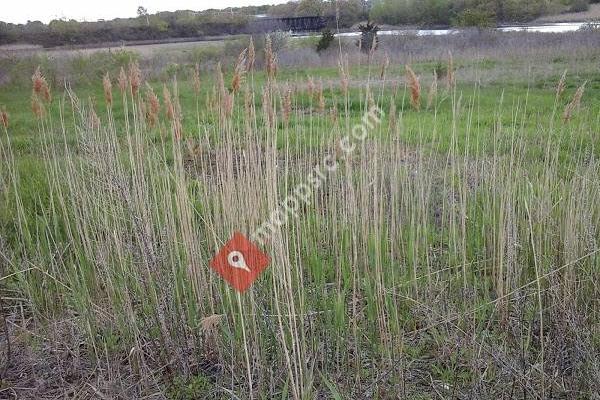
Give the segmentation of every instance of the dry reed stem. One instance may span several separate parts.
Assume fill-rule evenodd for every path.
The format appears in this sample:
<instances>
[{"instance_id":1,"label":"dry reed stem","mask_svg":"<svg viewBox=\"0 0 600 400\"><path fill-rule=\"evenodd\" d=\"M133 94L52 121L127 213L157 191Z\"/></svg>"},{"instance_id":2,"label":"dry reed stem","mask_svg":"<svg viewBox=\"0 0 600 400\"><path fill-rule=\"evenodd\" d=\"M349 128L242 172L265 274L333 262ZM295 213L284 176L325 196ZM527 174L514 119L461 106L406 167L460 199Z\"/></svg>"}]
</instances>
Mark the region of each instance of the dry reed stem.
<instances>
[{"instance_id":1,"label":"dry reed stem","mask_svg":"<svg viewBox=\"0 0 600 400\"><path fill-rule=\"evenodd\" d=\"M224 76L221 63L219 62L217 65L216 72L217 76L216 78L217 86L219 94L220 102L220 113L222 117L230 116L233 110L233 97L225 87Z\"/></svg>"},{"instance_id":2,"label":"dry reed stem","mask_svg":"<svg viewBox=\"0 0 600 400\"><path fill-rule=\"evenodd\" d=\"M248 50L248 54L246 66L246 72L251 72L254 68L256 57L255 48L253 38L251 35Z\"/></svg>"},{"instance_id":3,"label":"dry reed stem","mask_svg":"<svg viewBox=\"0 0 600 400\"><path fill-rule=\"evenodd\" d=\"M307 86L307 90L309 97L313 97L316 89L316 84L315 86L314 80L312 76L309 76L308 79Z\"/></svg>"},{"instance_id":4,"label":"dry reed stem","mask_svg":"<svg viewBox=\"0 0 600 400\"><path fill-rule=\"evenodd\" d=\"M448 64L446 77L447 79L447 86L448 90L450 90L454 88L456 83L454 67L453 56L451 52L449 52Z\"/></svg>"},{"instance_id":5,"label":"dry reed stem","mask_svg":"<svg viewBox=\"0 0 600 400\"><path fill-rule=\"evenodd\" d=\"M34 115L39 119L41 119L45 114L45 109L43 105L40 101L38 96L34 93L32 93L31 98L31 108Z\"/></svg>"},{"instance_id":6,"label":"dry reed stem","mask_svg":"<svg viewBox=\"0 0 600 400\"><path fill-rule=\"evenodd\" d=\"M338 113L337 104L336 106L335 102L330 110L330 114L331 120L334 124L335 123L338 121Z\"/></svg>"},{"instance_id":7,"label":"dry reed stem","mask_svg":"<svg viewBox=\"0 0 600 400\"><path fill-rule=\"evenodd\" d=\"M318 101L319 113L324 115L326 106L325 101L323 86L323 82L321 81L319 82L318 91Z\"/></svg>"},{"instance_id":8,"label":"dry reed stem","mask_svg":"<svg viewBox=\"0 0 600 400\"><path fill-rule=\"evenodd\" d=\"M410 89L410 99L412 107L419 112L421 105L421 88L420 84L419 79L415 73L409 65L405 65L406 72L406 76L407 84Z\"/></svg>"},{"instance_id":9,"label":"dry reed stem","mask_svg":"<svg viewBox=\"0 0 600 400\"><path fill-rule=\"evenodd\" d=\"M282 102L283 108L282 106L283 121L287 124L288 124L291 116L292 110L292 92L291 87L287 86L284 88L284 92Z\"/></svg>"},{"instance_id":10,"label":"dry reed stem","mask_svg":"<svg viewBox=\"0 0 600 400\"><path fill-rule=\"evenodd\" d=\"M194 68L193 75L193 84L194 92L198 95L199 95L201 88L201 86L200 67L198 63L196 63Z\"/></svg>"},{"instance_id":11,"label":"dry reed stem","mask_svg":"<svg viewBox=\"0 0 600 400\"><path fill-rule=\"evenodd\" d=\"M438 92L438 78L437 73L434 69L433 76L433 80L430 86L428 96L427 105L427 109L431 109L436 100Z\"/></svg>"},{"instance_id":12,"label":"dry reed stem","mask_svg":"<svg viewBox=\"0 0 600 400\"><path fill-rule=\"evenodd\" d=\"M397 129L397 113L395 99L391 99L393 100L390 102L389 117L389 129L391 133L395 133Z\"/></svg>"},{"instance_id":13,"label":"dry reed stem","mask_svg":"<svg viewBox=\"0 0 600 400\"><path fill-rule=\"evenodd\" d=\"M112 108L113 102L112 84L109 73L108 72L104 75L103 80L103 87L106 105Z\"/></svg>"},{"instance_id":14,"label":"dry reed stem","mask_svg":"<svg viewBox=\"0 0 600 400\"><path fill-rule=\"evenodd\" d=\"M340 86L344 95L348 95L349 84L349 80L348 63L347 59L343 60L341 58L338 62L340 85Z\"/></svg>"},{"instance_id":15,"label":"dry reed stem","mask_svg":"<svg viewBox=\"0 0 600 400\"><path fill-rule=\"evenodd\" d=\"M388 67L389 67L390 61L388 54L386 52L384 60L382 63L380 74L380 79L383 80L385 79Z\"/></svg>"}]
</instances>

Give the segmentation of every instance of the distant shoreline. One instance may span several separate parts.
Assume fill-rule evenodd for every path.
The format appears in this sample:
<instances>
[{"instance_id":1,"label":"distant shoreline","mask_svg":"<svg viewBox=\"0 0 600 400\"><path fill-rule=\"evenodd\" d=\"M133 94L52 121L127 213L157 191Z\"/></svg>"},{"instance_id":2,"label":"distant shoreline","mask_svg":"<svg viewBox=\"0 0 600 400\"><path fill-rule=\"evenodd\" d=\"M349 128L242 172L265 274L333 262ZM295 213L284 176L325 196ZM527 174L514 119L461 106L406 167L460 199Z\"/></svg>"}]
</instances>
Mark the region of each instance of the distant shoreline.
<instances>
[{"instance_id":1,"label":"distant shoreline","mask_svg":"<svg viewBox=\"0 0 600 400\"><path fill-rule=\"evenodd\" d=\"M240 34L236 35L204 36L162 39L155 39L98 43L75 45L67 45L51 47L46 47L24 43L18 43L0 46L0 56L5 55L31 53L41 51L47 52L64 51L106 50L108 51L126 49L141 46L176 44L224 42L222 41L241 39L249 36L249 34ZM550 21L546 19L561 17L568 14L555 15L557 16L540 18L528 23L500 23L495 28L521 27L525 28L529 27L548 26L564 23L583 23L593 21L595 18L582 19L581 17L576 20L572 18L558 19ZM468 29L469 28L459 28L448 26L391 25L382 24L379 31L391 31L396 30L400 31L429 30ZM600 4L594 4L594 9L584 13L573 13L567 15L597 15L600 19ZM340 33L345 34L358 32L357 27L346 29L341 29ZM306 33L300 33L296 36L320 35L318 32L308 32Z\"/></svg>"}]
</instances>

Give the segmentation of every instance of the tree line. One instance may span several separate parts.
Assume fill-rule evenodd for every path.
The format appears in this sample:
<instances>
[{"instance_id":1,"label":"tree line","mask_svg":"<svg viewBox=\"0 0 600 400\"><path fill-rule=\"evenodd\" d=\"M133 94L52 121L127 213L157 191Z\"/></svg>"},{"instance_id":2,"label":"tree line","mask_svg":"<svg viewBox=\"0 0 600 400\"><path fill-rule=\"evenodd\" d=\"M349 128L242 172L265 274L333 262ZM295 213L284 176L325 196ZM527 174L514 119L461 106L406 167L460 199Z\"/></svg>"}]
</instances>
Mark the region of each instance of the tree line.
<instances>
[{"instance_id":1,"label":"tree line","mask_svg":"<svg viewBox=\"0 0 600 400\"><path fill-rule=\"evenodd\" d=\"M142 6L138 10L138 17L94 22L80 22L73 20L55 20L47 24L37 21L30 21L25 24L12 24L0 22L0 45L22 42L49 47L63 45L79 45L126 41L154 40L178 38L261 33L269 27L260 21L265 14L273 18L286 17L315 16L335 17L338 27L347 28L367 19L386 24L415 24L424 26L447 25L476 26L491 25L501 22L525 22L545 14L586 10L590 1L595 2L599 0L389 0L301 0L274 6L245 7L222 10L162 12L150 16Z\"/></svg>"}]
</instances>

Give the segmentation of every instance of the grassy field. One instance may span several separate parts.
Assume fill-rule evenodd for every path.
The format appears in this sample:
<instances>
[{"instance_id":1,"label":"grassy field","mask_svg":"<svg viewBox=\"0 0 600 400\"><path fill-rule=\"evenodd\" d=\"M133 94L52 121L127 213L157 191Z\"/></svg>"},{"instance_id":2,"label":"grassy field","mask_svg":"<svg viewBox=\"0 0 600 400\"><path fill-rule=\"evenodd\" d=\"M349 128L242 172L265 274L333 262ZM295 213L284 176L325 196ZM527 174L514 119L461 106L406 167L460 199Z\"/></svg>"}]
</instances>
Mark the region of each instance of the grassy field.
<instances>
[{"instance_id":1,"label":"grassy field","mask_svg":"<svg viewBox=\"0 0 600 400\"><path fill-rule=\"evenodd\" d=\"M386 43L370 58L348 45L294 66L285 50L275 59L257 43L256 64L247 51L238 60L224 55L222 65L201 62L198 75L186 55L175 66L127 53L72 60L68 71L78 71L71 84L60 79L64 59L10 60L11 74L0 91L0 110L6 110L9 122L0 128L0 285L4 325L0 339L0 397L24 399L62 398L117 399L339 399L536 398L595 399L600 388L600 209L599 202L600 76L597 32L545 36L523 33L492 36L483 32L464 38L412 38ZM250 237L315 170L331 168L263 245L272 264L245 294L236 293L209 266L210 260L236 230ZM365 114L375 109L379 117L365 124ZM42 74L30 80L39 60ZM109 70L111 85L101 80Z\"/></svg>"}]
</instances>

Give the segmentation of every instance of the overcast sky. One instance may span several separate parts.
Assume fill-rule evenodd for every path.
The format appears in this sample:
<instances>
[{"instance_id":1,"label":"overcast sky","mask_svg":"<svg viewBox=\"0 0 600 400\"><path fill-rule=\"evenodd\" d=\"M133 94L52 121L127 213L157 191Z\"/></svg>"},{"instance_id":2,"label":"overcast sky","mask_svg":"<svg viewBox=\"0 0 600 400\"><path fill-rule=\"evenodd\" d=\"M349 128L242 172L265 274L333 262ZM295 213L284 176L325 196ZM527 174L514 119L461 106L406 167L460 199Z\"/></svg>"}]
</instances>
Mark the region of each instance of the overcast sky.
<instances>
[{"instance_id":1,"label":"overcast sky","mask_svg":"<svg viewBox=\"0 0 600 400\"><path fill-rule=\"evenodd\" d=\"M150 12L183 10L187 9L196 11L213 8L220 9L235 6L273 4L284 3L288 0L98 0L91 1L85 0L0 0L5 4L0 4L0 20L5 22L20 23L25 23L29 20L33 21L38 20L46 23L54 19L66 18L71 19L93 21L100 19L111 19L119 17L135 17L138 6L144 6Z\"/></svg>"}]
</instances>

